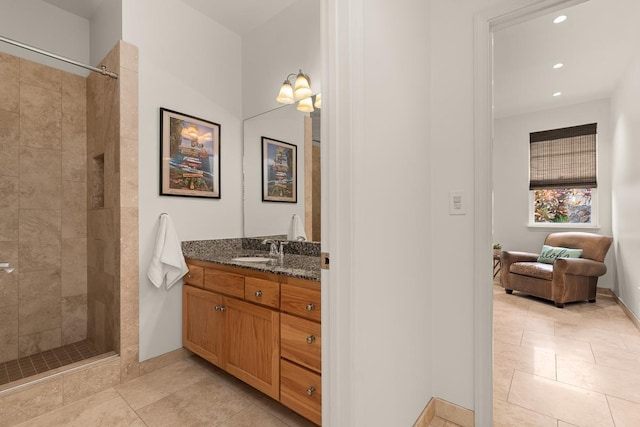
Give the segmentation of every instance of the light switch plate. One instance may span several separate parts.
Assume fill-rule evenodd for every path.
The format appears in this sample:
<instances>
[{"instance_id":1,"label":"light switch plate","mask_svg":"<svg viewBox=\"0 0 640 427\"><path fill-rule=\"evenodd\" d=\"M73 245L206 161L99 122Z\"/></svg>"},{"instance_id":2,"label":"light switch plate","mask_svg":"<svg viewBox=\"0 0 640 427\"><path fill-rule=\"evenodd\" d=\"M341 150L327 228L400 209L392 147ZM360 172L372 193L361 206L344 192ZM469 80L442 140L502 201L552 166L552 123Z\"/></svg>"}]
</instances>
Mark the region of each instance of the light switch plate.
<instances>
[{"instance_id":1,"label":"light switch plate","mask_svg":"<svg viewBox=\"0 0 640 427\"><path fill-rule=\"evenodd\" d=\"M464 191L449 192L449 215L466 215L466 197Z\"/></svg>"}]
</instances>

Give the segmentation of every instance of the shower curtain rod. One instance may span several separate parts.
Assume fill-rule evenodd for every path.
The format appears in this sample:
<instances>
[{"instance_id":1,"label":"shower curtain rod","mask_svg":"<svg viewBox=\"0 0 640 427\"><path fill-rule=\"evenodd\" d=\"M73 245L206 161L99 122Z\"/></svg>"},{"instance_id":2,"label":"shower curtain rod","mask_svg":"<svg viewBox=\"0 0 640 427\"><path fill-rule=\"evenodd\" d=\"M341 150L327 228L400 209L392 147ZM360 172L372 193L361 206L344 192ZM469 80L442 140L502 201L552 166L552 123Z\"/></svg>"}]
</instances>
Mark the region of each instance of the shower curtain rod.
<instances>
[{"instance_id":1,"label":"shower curtain rod","mask_svg":"<svg viewBox=\"0 0 640 427\"><path fill-rule=\"evenodd\" d=\"M110 77L116 79L118 78L118 74L107 70L107 67L103 65L99 68L84 64L74 60L49 52L27 44L25 44L3 36L0 36L0 41L22 48L62 61L69 63L73 65L93 71Z\"/></svg>"}]
</instances>

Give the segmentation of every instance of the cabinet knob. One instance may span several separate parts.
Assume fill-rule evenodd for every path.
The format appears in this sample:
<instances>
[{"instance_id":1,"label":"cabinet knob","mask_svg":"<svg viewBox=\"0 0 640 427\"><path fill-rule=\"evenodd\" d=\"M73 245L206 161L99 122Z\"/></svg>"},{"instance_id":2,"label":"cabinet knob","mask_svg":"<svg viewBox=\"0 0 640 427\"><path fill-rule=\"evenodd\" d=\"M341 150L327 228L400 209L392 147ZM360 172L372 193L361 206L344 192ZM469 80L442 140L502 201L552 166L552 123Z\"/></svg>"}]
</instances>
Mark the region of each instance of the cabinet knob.
<instances>
[{"instance_id":1,"label":"cabinet knob","mask_svg":"<svg viewBox=\"0 0 640 427\"><path fill-rule=\"evenodd\" d=\"M193 279L193 275L192 274L188 274L187 276L189 279Z\"/></svg>"},{"instance_id":2,"label":"cabinet knob","mask_svg":"<svg viewBox=\"0 0 640 427\"><path fill-rule=\"evenodd\" d=\"M306 338L306 340L307 344L311 344L315 342L316 341L316 337L313 335L311 335Z\"/></svg>"},{"instance_id":3,"label":"cabinet knob","mask_svg":"<svg viewBox=\"0 0 640 427\"><path fill-rule=\"evenodd\" d=\"M315 304L311 303L309 303L308 305L307 303L306 310L309 311L314 311L315 309Z\"/></svg>"},{"instance_id":4,"label":"cabinet knob","mask_svg":"<svg viewBox=\"0 0 640 427\"><path fill-rule=\"evenodd\" d=\"M255 294L254 292L255 297L262 297L262 293L263 294L261 290L257 290L256 292L255 290Z\"/></svg>"},{"instance_id":5,"label":"cabinet knob","mask_svg":"<svg viewBox=\"0 0 640 427\"><path fill-rule=\"evenodd\" d=\"M314 395L316 391L315 387L311 386L310 385L306 392L308 396L312 396Z\"/></svg>"},{"instance_id":6,"label":"cabinet knob","mask_svg":"<svg viewBox=\"0 0 640 427\"><path fill-rule=\"evenodd\" d=\"M214 309L216 310L214 311L218 311L222 312L226 311L227 308L223 306L217 305L216 305Z\"/></svg>"}]
</instances>

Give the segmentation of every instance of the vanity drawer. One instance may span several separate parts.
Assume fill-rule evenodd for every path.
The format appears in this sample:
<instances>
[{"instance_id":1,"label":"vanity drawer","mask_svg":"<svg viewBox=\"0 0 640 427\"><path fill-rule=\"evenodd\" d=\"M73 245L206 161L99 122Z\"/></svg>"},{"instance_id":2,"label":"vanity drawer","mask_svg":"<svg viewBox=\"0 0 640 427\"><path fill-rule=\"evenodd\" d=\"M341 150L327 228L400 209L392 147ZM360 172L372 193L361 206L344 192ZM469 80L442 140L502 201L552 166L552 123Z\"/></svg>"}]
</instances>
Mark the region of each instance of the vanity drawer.
<instances>
[{"instance_id":1,"label":"vanity drawer","mask_svg":"<svg viewBox=\"0 0 640 427\"><path fill-rule=\"evenodd\" d=\"M305 367L319 372L321 369L321 324L311 321L282 313L280 318L281 336L281 357L287 359Z\"/></svg>"},{"instance_id":2,"label":"vanity drawer","mask_svg":"<svg viewBox=\"0 0 640 427\"><path fill-rule=\"evenodd\" d=\"M281 285L281 311L285 312L320 322L321 318L321 296L319 283L316 290L309 287L303 287L289 283ZM300 283L317 283L317 282L300 281Z\"/></svg>"},{"instance_id":3,"label":"vanity drawer","mask_svg":"<svg viewBox=\"0 0 640 427\"><path fill-rule=\"evenodd\" d=\"M195 266L187 263L189 270L187 274L183 278L184 283L202 288L204 280L204 267Z\"/></svg>"},{"instance_id":4,"label":"vanity drawer","mask_svg":"<svg viewBox=\"0 0 640 427\"><path fill-rule=\"evenodd\" d=\"M296 365L285 360L281 360L280 402L295 411L317 424L321 425L321 397L322 393L321 376Z\"/></svg>"},{"instance_id":5,"label":"vanity drawer","mask_svg":"<svg viewBox=\"0 0 640 427\"><path fill-rule=\"evenodd\" d=\"M204 288L210 290L239 298L244 298L244 292L245 276L207 268L204 271Z\"/></svg>"},{"instance_id":6,"label":"vanity drawer","mask_svg":"<svg viewBox=\"0 0 640 427\"><path fill-rule=\"evenodd\" d=\"M275 308L279 308L280 302L280 285L278 282L250 277L245 277L245 292L244 296L245 300Z\"/></svg>"}]
</instances>

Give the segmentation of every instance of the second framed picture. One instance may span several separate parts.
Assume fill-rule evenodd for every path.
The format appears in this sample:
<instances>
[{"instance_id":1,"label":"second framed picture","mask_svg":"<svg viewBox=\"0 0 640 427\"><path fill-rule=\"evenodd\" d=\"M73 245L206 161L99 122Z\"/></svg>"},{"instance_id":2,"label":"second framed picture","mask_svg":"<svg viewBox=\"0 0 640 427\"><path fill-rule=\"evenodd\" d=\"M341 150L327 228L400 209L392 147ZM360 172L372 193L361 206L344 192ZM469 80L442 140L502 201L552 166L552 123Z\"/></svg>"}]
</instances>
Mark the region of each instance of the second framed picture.
<instances>
[{"instance_id":1,"label":"second framed picture","mask_svg":"<svg viewBox=\"0 0 640 427\"><path fill-rule=\"evenodd\" d=\"M262 201L278 202L297 203L297 148L295 145L263 136L262 139Z\"/></svg>"}]
</instances>

